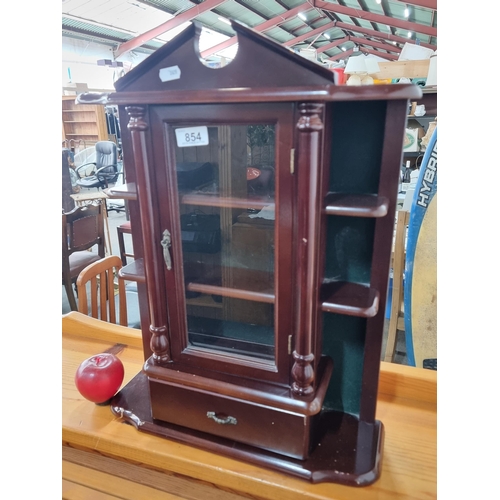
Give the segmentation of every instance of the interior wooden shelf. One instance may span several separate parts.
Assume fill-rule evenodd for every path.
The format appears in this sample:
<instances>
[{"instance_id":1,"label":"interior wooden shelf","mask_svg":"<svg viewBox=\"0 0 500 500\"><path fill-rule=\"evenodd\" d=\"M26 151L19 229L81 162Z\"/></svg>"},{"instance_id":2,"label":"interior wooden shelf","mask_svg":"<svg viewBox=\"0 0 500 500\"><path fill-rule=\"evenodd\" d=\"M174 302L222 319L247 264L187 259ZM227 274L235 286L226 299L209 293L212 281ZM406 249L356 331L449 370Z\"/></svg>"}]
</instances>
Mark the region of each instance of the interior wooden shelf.
<instances>
[{"instance_id":1,"label":"interior wooden shelf","mask_svg":"<svg viewBox=\"0 0 500 500\"><path fill-rule=\"evenodd\" d=\"M423 156L425 153L425 151L404 151L403 154L408 157L414 157Z\"/></svg>"},{"instance_id":2,"label":"interior wooden shelf","mask_svg":"<svg viewBox=\"0 0 500 500\"><path fill-rule=\"evenodd\" d=\"M261 209L265 207L274 206L274 200L272 200L267 197L253 197L243 198L221 197L217 195L189 193L187 194L181 195L181 203L191 205L205 206L248 209L246 208L257 209Z\"/></svg>"},{"instance_id":3,"label":"interior wooden shelf","mask_svg":"<svg viewBox=\"0 0 500 500\"><path fill-rule=\"evenodd\" d=\"M198 283L187 283L186 290L194 292L200 292L205 294L218 295L233 298L273 304L275 301L275 297L274 293L238 289Z\"/></svg>"},{"instance_id":4,"label":"interior wooden shelf","mask_svg":"<svg viewBox=\"0 0 500 500\"><path fill-rule=\"evenodd\" d=\"M98 135L96 134L76 133L78 134L67 133L64 135L69 136L77 136L94 137L98 137Z\"/></svg>"},{"instance_id":5,"label":"interior wooden shelf","mask_svg":"<svg viewBox=\"0 0 500 500\"><path fill-rule=\"evenodd\" d=\"M197 292L208 295L216 295L233 298L273 304L275 301L275 295L270 292L245 290L198 283L187 283L186 290L193 292ZM144 260L140 258L121 268L118 274L120 278L130 281L142 283L146 282L144 266ZM206 298L201 298L187 299L187 305L193 305L218 307L218 303L213 300L209 301L210 297Z\"/></svg>"},{"instance_id":6,"label":"interior wooden shelf","mask_svg":"<svg viewBox=\"0 0 500 500\"><path fill-rule=\"evenodd\" d=\"M123 184L115 187L107 188L106 193L110 199L123 199L131 201L137 200L137 191L135 183L130 183L126 184Z\"/></svg>"},{"instance_id":7,"label":"interior wooden shelf","mask_svg":"<svg viewBox=\"0 0 500 500\"><path fill-rule=\"evenodd\" d=\"M321 291L321 311L368 318L377 315L380 299L379 291L368 286L354 283L344 282L323 283Z\"/></svg>"},{"instance_id":8,"label":"interior wooden shelf","mask_svg":"<svg viewBox=\"0 0 500 500\"><path fill-rule=\"evenodd\" d=\"M369 194L354 194L330 192L326 195L324 212L328 215L337 215L357 217L370 217L374 218L383 217L388 213L389 200L385 197Z\"/></svg>"},{"instance_id":9,"label":"interior wooden shelf","mask_svg":"<svg viewBox=\"0 0 500 500\"><path fill-rule=\"evenodd\" d=\"M222 308L222 303L214 300L211 295L203 295L193 298L186 298L186 305L191 306L213 307L214 308Z\"/></svg>"}]
</instances>

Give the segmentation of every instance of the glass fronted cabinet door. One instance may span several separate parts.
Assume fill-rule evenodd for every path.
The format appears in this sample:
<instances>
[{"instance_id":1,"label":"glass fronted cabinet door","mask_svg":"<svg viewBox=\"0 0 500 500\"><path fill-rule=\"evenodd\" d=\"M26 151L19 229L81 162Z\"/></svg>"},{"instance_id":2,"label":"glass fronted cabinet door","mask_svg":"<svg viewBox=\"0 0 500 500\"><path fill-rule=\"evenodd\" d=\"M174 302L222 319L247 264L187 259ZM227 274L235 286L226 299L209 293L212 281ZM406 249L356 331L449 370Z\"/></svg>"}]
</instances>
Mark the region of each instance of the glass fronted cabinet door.
<instances>
[{"instance_id":1,"label":"glass fronted cabinet door","mask_svg":"<svg viewBox=\"0 0 500 500\"><path fill-rule=\"evenodd\" d=\"M292 176L290 165L293 158L293 106L289 104L268 106L246 104L230 106L160 106L152 109L153 130L161 131L163 137L153 137L156 159L162 159L156 166L160 218L162 226L169 325L173 361L202 368L288 383L290 363L288 348L292 327Z\"/></svg>"}]
</instances>

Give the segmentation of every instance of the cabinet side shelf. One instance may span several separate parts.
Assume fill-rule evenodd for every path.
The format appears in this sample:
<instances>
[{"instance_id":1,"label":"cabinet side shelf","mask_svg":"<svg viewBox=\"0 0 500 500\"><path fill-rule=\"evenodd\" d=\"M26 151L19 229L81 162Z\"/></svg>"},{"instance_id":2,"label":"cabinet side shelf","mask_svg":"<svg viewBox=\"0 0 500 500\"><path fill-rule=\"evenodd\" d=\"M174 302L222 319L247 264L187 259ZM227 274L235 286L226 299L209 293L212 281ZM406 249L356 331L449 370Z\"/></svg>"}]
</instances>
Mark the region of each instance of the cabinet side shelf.
<instances>
[{"instance_id":1,"label":"cabinet side shelf","mask_svg":"<svg viewBox=\"0 0 500 500\"><path fill-rule=\"evenodd\" d=\"M325 204L324 213L328 215L338 215L356 217L366 217L375 218L384 217L388 212L389 201L386 197L369 194L351 194L345 193L329 192L325 198Z\"/></svg>"},{"instance_id":2,"label":"cabinet side shelf","mask_svg":"<svg viewBox=\"0 0 500 500\"><path fill-rule=\"evenodd\" d=\"M128 281L132 281L140 283L144 283L146 282L144 266L144 262L142 258L134 260L132 263L122 267L118 272L119 277L123 279Z\"/></svg>"},{"instance_id":3,"label":"cabinet side shelf","mask_svg":"<svg viewBox=\"0 0 500 500\"><path fill-rule=\"evenodd\" d=\"M321 291L321 311L326 312L334 313L367 318L374 317L378 312L380 297L378 290L369 287L361 284L345 282L334 282L330 283L323 283Z\"/></svg>"},{"instance_id":4,"label":"cabinet side shelf","mask_svg":"<svg viewBox=\"0 0 500 500\"><path fill-rule=\"evenodd\" d=\"M124 199L129 201L133 201L137 200L137 191L135 183L129 183L106 189L106 193L110 199Z\"/></svg>"}]
</instances>

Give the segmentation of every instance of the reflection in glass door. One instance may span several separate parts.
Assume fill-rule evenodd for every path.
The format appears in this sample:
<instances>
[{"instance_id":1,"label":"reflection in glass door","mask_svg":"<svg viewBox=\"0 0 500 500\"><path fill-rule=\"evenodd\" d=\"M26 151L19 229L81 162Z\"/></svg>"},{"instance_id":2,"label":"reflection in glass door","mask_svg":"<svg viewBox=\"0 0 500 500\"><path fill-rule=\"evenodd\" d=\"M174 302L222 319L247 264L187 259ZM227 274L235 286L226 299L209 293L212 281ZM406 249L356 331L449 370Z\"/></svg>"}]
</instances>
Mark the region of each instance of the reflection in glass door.
<instances>
[{"instance_id":1,"label":"reflection in glass door","mask_svg":"<svg viewBox=\"0 0 500 500\"><path fill-rule=\"evenodd\" d=\"M173 140L175 145L176 167L185 287L188 342L190 347L213 350L227 354L273 360L275 355L274 307L275 299L274 273L275 183L275 126L271 124L231 125L197 125L173 127Z\"/></svg>"}]
</instances>

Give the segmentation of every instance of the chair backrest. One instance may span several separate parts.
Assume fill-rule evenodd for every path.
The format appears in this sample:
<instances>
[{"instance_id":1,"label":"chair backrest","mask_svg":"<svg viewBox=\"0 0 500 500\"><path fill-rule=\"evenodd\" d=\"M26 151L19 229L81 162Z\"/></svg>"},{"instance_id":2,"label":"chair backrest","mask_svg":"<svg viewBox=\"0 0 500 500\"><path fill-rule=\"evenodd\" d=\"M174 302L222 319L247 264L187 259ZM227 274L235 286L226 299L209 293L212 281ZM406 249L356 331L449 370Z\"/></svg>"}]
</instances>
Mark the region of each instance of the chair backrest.
<instances>
[{"instance_id":1,"label":"chair backrest","mask_svg":"<svg viewBox=\"0 0 500 500\"><path fill-rule=\"evenodd\" d=\"M118 271L122 268L122 263L120 257L112 255L87 266L80 274L77 279L78 303L78 311L86 315L89 315L97 319L124 326L128 326L127 309L125 285L123 280L118 278ZM117 290L118 298L118 311L117 311L115 295ZM119 315L119 321L117 324L117 312Z\"/></svg>"},{"instance_id":2,"label":"chair backrest","mask_svg":"<svg viewBox=\"0 0 500 500\"><path fill-rule=\"evenodd\" d=\"M115 143L111 141L98 141L95 145L95 154L96 170L103 168L98 175L99 179L105 180L109 183L116 182L119 173L118 170L118 158L117 147Z\"/></svg>"},{"instance_id":3,"label":"chair backrest","mask_svg":"<svg viewBox=\"0 0 500 500\"><path fill-rule=\"evenodd\" d=\"M77 207L70 212L62 214L62 245L63 267L71 254L78 251L87 250L98 244L98 254L101 258L105 257L104 227L103 214L103 205L98 205L89 205L81 207Z\"/></svg>"}]
</instances>

